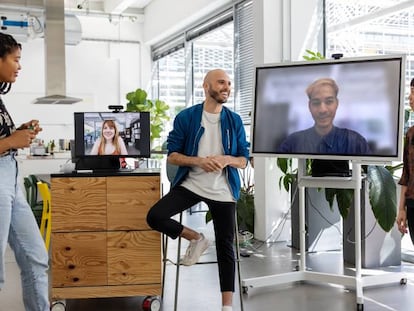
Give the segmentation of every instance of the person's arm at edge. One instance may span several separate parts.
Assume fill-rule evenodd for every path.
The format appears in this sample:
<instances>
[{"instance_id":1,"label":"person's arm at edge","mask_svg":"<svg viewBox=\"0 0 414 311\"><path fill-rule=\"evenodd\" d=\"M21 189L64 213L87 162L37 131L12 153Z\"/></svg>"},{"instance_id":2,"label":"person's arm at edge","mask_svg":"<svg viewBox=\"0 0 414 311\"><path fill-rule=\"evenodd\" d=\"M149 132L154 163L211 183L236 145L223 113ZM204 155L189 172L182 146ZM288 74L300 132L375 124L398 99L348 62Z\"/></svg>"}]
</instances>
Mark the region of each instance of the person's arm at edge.
<instances>
[{"instance_id":1,"label":"person's arm at edge","mask_svg":"<svg viewBox=\"0 0 414 311\"><path fill-rule=\"evenodd\" d=\"M407 233L407 223L406 206L406 202L405 195L407 190L407 186L403 185L401 185L401 191L399 204L398 208L398 212L396 220L397 226L399 231L403 234Z\"/></svg>"},{"instance_id":2,"label":"person's arm at edge","mask_svg":"<svg viewBox=\"0 0 414 311\"><path fill-rule=\"evenodd\" d=\"M0 153L6 152L6 151L14 148L12 143L12 139L11 141L10 136L0 139Z\"/></svg>"},{"instance_id":3,"label":"person's arm at edge","mask_svg":"<svg viewBox=\"0 0 414 311\"><path fill-rule=\"evenodd\" d=\"M408 153L409 141L411 140L410 129L406 135L404 142L403 159L403 168L400 180L398 182L401 187L400 197L399 202L398 209L398 213L396 219L396 223L399 231L403 234L407 232L407 226L406 203L406 195L408 182L410 177L410 173L408 161Z\"/></svg>"},{"instance_id":4,"label":"person's arm at edge","mask_svg":"<svg viewBox=\"0 0 414 311\"><path fill-rule=\"evenodd\" d=\"M36 123L33 129L28 128L25 124L23 125L9 136L0 139L0 153L6 152L7 150L14 149L24 148L30 146L31 140L35 138L38 132L42 130ZM32 120L31 122L36 120Z\"/></svg>"}]
</instances>

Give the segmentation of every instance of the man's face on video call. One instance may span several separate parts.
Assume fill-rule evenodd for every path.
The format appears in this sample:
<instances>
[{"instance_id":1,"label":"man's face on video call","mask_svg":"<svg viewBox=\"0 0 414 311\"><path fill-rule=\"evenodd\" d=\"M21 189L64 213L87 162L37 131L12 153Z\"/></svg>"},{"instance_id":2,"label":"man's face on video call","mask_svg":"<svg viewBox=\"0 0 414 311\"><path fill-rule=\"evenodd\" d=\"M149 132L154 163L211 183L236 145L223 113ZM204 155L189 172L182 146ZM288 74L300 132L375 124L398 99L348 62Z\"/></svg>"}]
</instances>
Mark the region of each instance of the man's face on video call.
<instances>
[{"instance_id":1,"label":"man's face on video call","mask_svg":"<svg viewBox=\"0 0 414 311\"><path fill-rule=\"evenodd\" d=\"M315 88L312 93L309 102L309 109L313 118L315 122L315 126L321 129L326 128L330 128L333 123L338 105L338 101L336 97L335 93L332 87L328 85L322 85Z\"/></svg>"}]
</instances>

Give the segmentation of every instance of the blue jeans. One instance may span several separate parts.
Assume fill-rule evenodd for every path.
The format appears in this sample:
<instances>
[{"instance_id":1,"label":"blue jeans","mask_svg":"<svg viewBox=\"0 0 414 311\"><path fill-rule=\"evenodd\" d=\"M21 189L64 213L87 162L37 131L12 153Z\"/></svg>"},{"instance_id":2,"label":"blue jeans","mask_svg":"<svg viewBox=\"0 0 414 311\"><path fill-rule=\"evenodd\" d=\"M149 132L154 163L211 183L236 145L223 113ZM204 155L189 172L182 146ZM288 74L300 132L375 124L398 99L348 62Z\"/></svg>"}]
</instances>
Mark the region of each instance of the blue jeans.
<instances>
[{"instance_id":1,"label":"blue jeans","mask_svg":"<svg viewBox=\"0 0 414 311\"><path fill-rule=\"evenodd\" d=\"M17 263L21 271L21 278L23 294L23 300L26 311L49 311L48 282L48 254L36 221L30 207L27 202L20 185L18 181L18 173L17 162L12 154L0 158L0 264L0 289L3 287L5 279L5 251L8 242L14 252Z\"/></svg>"}]
</instances>

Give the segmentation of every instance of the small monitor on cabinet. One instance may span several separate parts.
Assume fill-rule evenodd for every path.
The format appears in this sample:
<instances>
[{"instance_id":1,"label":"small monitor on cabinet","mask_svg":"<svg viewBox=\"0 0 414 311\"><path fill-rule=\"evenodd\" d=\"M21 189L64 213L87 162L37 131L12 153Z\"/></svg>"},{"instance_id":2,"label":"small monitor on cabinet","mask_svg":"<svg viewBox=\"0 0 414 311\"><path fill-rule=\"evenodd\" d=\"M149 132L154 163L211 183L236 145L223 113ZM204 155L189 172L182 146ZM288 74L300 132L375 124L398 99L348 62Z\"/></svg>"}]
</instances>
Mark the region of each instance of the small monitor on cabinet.
<instances>
[{"instance_id":1,"label":"small monitor on cabinet","mask_svg":"<svg viewBox=\"0 0 414 311\"><path fill-rule=\"evenodd\" d=\"M122 160L128 157L135 158L146 158L150 157L150 116L149 112L76 112L74 115L75 137L75 146L76 170L114 170L122 168Z\"/></svg>"}]
</instances>

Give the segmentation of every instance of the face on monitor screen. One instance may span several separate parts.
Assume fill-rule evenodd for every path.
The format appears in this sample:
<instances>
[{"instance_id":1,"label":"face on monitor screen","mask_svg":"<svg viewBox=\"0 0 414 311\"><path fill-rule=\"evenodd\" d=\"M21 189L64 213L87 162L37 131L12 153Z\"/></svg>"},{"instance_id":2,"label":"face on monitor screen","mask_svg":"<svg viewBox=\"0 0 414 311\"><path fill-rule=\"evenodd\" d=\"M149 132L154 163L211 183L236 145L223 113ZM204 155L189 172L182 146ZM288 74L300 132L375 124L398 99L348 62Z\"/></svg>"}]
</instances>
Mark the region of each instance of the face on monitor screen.
<instances>
[{"instance_id":1,"label":"face on monitor screen","mask_svg":"<svg viewBox=\"0 0 414 311\"><path fill-rule=\"evenodd\" d=\"M131 112L84 112L80 113L75 113L75 150L76 156L84 157L93 156L111 156L148 157L150 153L150 134L149 113Z\"/></svg>"},{"instance_id":2,"label":"face on monitor screen","mask_svg":"<svg viewBox=\"0 0 414 311\"><path fill-rule=\"evenodd\" d=\"M302 62L256 67L254 116L252 133L253 141L252 150L255 155L271 154L283 157L344 159L396 160L401 159L403 122L403 69L405 60L403 56L381 56L383 57L344 59L339 61L331 60L315 62Z\"/></svg>"}]
</instances>

